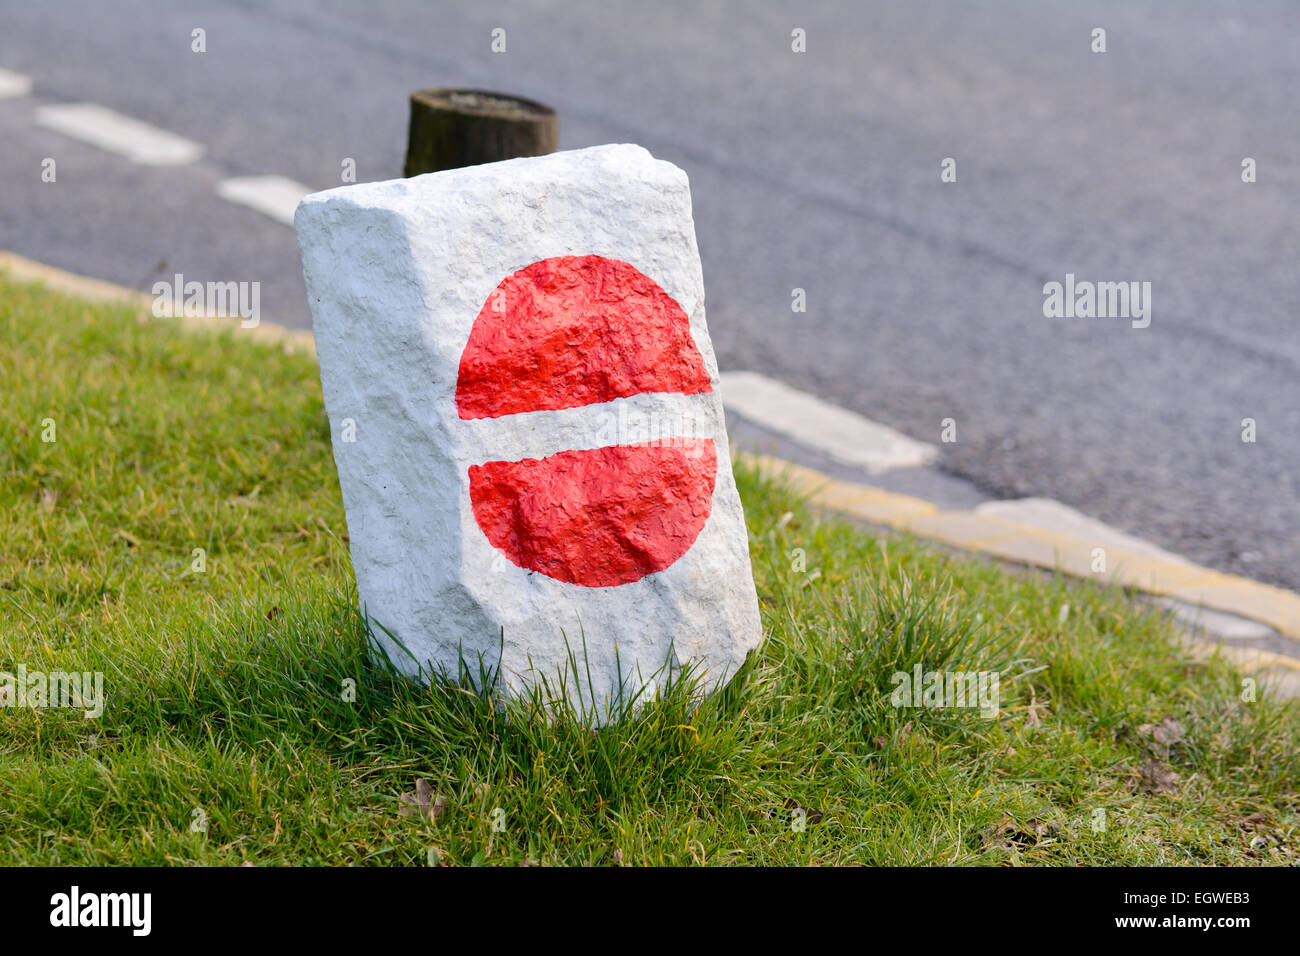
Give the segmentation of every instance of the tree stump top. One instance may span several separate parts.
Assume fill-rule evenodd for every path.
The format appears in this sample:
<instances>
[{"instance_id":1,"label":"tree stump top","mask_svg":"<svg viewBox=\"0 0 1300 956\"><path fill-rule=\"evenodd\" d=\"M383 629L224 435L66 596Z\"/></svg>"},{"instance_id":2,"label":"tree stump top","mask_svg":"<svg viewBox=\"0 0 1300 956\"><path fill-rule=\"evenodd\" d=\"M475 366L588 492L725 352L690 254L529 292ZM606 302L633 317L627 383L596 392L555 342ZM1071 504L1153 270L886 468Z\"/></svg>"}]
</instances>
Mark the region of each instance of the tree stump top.
<instances>
[{"instance_id":1,"label":"tree stump top","mask_svg":"<svg viewBox=\"0 0 1300 956\"><path fill-rule=\"evenodd\" d=\"M419 174L554 152L558 147L558 118L554 110L539 102L509 94L469 89L434 88L417 91L410 96L411 114L404 174L409 177Z\"/></svg>"},{"instance_id":2,"label":"tree stump top","mask_svg":"<svg viewBox=\"0 0 1300 956\"><path fill-rule=\"evenodd\" d=\"M428 105L474 115L509 120L536 120L555 116L555 111L544 104L529 99L480 90L445 88L432 88L412 93L412 99Z\"/></svg>"}]
</instances>

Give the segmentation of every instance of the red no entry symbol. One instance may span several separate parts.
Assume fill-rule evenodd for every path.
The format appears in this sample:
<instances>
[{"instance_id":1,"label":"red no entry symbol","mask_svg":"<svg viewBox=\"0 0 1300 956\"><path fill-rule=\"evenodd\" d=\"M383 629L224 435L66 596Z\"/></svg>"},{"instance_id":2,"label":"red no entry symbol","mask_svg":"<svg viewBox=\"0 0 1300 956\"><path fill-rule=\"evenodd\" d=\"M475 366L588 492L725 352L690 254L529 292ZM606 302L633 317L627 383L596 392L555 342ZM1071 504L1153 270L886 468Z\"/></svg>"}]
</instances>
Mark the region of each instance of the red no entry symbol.
<instances>
[{"instance_id":1,"label":"red no entry symbol","mask_svg":"<svg viewBox=\"0 0 1300 956\"><path fill-rule=\"evenodd\" d=\"M456 401L461 419L498 418L532 411L576 408L646 393L696 394L710 391L710 380L681 306L655 282L627 262L591 255L554 257L536 262L502 280L477 316L459 366ZM622 444L587 450L566 450L544 458L489 462L469 467L470 498L475 519L490 543L516 565L568 583L600 588L625 584L669 567L691 547L709 518L716 473L716 452L712 440L675 438L665 442Z\"/></svg>"}]
</instances>

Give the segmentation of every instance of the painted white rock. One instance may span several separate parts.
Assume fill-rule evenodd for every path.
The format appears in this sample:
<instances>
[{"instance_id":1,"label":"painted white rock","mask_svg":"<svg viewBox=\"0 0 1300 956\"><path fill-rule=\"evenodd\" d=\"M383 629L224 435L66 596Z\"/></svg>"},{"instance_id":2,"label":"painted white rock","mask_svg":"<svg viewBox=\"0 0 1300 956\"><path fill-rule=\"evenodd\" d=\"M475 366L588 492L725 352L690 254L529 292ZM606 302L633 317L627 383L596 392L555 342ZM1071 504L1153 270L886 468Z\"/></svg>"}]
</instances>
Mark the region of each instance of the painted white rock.
<instances>
[{"instance_id":1,"label":"painted white rock","mask_svg":"<svg viewBox=\"0 0 1300 956\"><path fill-rule=\"evenodd\" d=\"M762 636L744 522L730 464L716 363L705 323L703 283L686 174L635 145L612 145L331 190L305 197L295 216L361 605L385 654L408 674L458 674L463 660L476 683L482 665L508 694L543 681L600 720L622 695L654 690L689 665L713 687L732 677Z\"/></svg>"}]
</instances>

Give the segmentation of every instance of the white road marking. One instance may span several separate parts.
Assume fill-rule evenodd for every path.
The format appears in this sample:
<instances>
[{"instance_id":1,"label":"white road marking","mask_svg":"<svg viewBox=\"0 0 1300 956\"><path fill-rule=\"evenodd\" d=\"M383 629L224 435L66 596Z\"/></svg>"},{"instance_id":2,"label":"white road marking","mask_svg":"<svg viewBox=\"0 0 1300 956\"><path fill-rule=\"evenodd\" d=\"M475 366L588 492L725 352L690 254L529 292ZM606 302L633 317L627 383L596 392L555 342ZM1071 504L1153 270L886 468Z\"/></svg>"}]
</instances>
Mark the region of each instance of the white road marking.
<instances>
[{"instance_id":1,"label":"white road marking","mask_svg":"<svg viewBox=\"0 0 1300 956\"><path fill-rule=\"evenodd\" d=\"M203 154L203 147L197 143L91 102L45 106L37 110L36 119L40 125L108 151L119 154L138 164L153 166L183 165L197 160Z\"/></svg>"},{"instance_id":2,"label":"white road marking","mask_svg":"<svg viewBox=\"0 0 1300 956\"><path fill-rule=\"evenodd\" d=\"M870 474L879 474L896 469L923 466L938 457L938 449L933 445L917 441L890 428L757 373L741 371L721 373L721 390L724 407L755 423L826 455L839 463L862 468Z\"/></svg>"},{"instance_id":3,"label":"white road marking","mask_svg":"<svg viewBox=\"0 0 1300 956\"><path fill-rule=\"evenodd\" d=\"M0 99L28 96L32 89L32 82L30 78L24 75L6 70L0 68Z\"/></svg>"},{"instance_id":4,"label":"white road marking","mask_svg":"<svg viewBox=\"0 0 1300 956\"><path fill-rule=\"evenodd\" d=\"M275 175L233 177L223 181L217 186L217 192L220 197L234 203L246 206L287 225L293 226L295 210L302 198L315 190L285 177Z\"/></svg>"}]
</instances>

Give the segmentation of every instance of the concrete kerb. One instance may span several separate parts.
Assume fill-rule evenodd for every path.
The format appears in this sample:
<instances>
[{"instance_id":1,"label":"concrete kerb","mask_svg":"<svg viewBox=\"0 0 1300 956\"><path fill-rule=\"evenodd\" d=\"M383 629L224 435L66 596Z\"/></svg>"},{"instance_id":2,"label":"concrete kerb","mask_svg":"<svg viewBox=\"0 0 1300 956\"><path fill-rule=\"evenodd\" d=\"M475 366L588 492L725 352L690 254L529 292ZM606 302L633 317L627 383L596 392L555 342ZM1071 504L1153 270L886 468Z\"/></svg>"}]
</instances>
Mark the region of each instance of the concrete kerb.
<instances>
[{"instance_id":1,"label":"concrete kerb","mask_svg":"<svg viewBox=\"0 0 1300 956\"><path fill-rule=\"evenodd\" d=\"M1184 561L1151 553L1156 549L1106 546L1106 572L1093 572L1094 541L975 511L945 511L924 500L834 479L816 470L766 455L741 453L762 471L782 478L814 504L870 524L907 532L968 552L987 555L1008 562L1062 572L1077 577L1133 588L1146 594L1173 599L1195 607L1224 611L1265 623L1285 637L1300 641L1300 595L1244 578L1218 572ZM1292 671L1300 680L1300 660L1265 650L1214 643L1229 658L1246 667Z\"/></svg>"}]
</instances>

